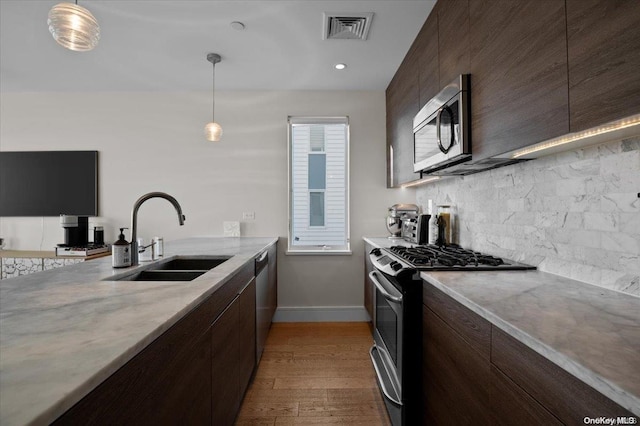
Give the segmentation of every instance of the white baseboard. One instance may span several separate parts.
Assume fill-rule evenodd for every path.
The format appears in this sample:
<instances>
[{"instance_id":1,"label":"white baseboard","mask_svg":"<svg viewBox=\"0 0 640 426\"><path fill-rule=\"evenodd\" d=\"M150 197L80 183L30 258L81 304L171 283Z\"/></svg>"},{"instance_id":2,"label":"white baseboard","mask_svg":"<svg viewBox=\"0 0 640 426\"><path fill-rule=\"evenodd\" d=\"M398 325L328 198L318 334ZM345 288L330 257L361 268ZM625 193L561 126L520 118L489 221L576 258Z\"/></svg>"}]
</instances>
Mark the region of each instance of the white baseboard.
<instances>
[{"instance_id":1,"label":"white baseboard","mask_svg":"<svg viewBox=\"0 0 640 426\"><path fill-rule=\"evenodd\" d=\"M367 312L363 306L341 306L337 307L278 307L273 318L273 322L366 322L371 320Z\"/></svg>"}]
</instances>

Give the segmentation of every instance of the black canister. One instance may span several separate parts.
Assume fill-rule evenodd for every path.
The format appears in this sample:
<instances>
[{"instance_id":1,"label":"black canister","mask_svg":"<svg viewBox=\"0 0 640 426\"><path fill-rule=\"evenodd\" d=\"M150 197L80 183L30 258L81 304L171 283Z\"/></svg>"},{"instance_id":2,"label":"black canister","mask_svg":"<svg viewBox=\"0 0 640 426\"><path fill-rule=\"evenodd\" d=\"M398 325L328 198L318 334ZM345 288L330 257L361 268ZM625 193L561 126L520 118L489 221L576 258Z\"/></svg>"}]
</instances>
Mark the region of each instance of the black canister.
<instances>
[{"instance_id":1,"label":"black canister","mask_svg":"<svg viewBox=\"0 0 640 426\"><path fill-rule=\"evenodd\" d=\"M93 237L94 237L93 241L95 245L103 245L104 243L104 230L102 226L95 226L94 229L94 233Z\"/></svg>"}]
</instances>

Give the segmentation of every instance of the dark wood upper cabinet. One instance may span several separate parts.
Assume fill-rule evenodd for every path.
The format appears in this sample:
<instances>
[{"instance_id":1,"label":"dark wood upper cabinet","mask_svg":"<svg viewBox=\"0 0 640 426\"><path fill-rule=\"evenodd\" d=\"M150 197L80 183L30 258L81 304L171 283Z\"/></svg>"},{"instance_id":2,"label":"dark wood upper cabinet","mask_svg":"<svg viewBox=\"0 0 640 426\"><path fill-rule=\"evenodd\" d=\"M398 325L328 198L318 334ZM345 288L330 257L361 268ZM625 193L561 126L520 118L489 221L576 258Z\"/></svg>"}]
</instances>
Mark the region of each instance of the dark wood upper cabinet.
<instances>
[{"instance_id":1,"label":"dark wood upper cabinet","mask_svg":"<svg viewBox=\"0 0 640 426\"><path fill-rule=\"evenodd\" d=\"M438 93L440 89L438 39L438 15L434 9L427 18L414 43L416 47L416 52L418 64L419 86L419 108L421 108L434 96Z\"/></svg>"},{"instance_id":2,"label":"dark wood upper cabinet","mask_svg":"<svg viewBox=\"0 0 640 426\"><path fill-rule=\"evenodd\" d=\"M568 41L570 124L571 131L578 131L613 120L640 113L640 81L638 74L640 67L640 5L637 0L566 0Z\"/></svg>"},{"instance_id":3,"label":"dark wood upper cabinet","mask_svg":"<svg viewBox=\"0 0 640 426\"><path fill-rule=\"evenodd\" d=\"M474 0L469 3L469 34L471 81L471 124L473 161L480 160L568 133L569 129L566 27L565 14L565 0Z\"/></svg>"},{"instance_id":4,"label":"dark wood upper cabinet","mask_svg":"<svg viewBox=\"0 0 640 426\"><path fill-rule=\"evenodd\" d=\"M439 83L440 90L453 81L461 74L468 74L470 70L469 19L469 0L446 0L448 1L438 1L436 9L438 17L438 28Z\"/></svg>"},{"instance_id":5,"label":"dark wood upper cabinet","mask_svg":"<svg viewBox=\"0 0 640 426\"><path fill-rule=\"evenodd\" d=\"M386 91L387 132L388 186L395 187L419 179L421 174L413 172L413 119L419 109L418 60L415 42L408 52Z\"/></svg>"}]
</instances>

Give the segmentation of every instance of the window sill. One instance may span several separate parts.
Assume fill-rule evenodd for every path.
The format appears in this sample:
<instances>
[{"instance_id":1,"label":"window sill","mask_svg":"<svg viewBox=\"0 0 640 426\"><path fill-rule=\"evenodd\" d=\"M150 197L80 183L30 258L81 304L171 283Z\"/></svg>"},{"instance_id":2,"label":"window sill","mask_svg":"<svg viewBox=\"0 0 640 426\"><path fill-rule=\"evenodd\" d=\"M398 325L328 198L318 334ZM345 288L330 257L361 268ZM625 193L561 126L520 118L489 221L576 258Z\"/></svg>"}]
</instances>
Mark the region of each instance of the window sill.
<instances>
[{"instance_id":1,"label":"window sill","mask_svg":"<svg viewBox=\"0 0 640 426\"><path fill-rule=\"evenodd\" d=\"M285 253L285 255L291 255L295 256L302 255L302 256L307 255L353 255L351 250L295 250L288 249Z\"/></svg>"}]
</instances>

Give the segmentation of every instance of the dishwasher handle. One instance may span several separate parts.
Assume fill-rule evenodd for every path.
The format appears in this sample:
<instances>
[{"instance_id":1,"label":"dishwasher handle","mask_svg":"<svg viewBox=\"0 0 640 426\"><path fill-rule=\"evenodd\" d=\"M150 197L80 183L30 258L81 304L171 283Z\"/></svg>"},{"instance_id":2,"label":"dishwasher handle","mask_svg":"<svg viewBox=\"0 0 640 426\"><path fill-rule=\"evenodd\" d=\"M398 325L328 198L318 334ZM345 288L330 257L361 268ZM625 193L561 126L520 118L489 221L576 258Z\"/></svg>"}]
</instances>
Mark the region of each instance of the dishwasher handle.
<instances>
[{"instance_id":1,"label":"dishwasher handle","mask_svg":"<svg viewBox=\"0 0 640 426\"><path fill-rule=\"evenodd\" d=\"M266 250L258 256L255 260L255 275L257 276L268 264L268 251Z\"/></svg>"}]
</instances>

